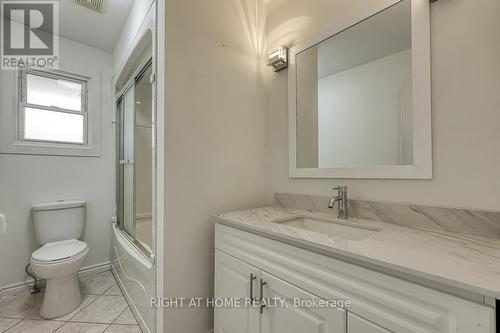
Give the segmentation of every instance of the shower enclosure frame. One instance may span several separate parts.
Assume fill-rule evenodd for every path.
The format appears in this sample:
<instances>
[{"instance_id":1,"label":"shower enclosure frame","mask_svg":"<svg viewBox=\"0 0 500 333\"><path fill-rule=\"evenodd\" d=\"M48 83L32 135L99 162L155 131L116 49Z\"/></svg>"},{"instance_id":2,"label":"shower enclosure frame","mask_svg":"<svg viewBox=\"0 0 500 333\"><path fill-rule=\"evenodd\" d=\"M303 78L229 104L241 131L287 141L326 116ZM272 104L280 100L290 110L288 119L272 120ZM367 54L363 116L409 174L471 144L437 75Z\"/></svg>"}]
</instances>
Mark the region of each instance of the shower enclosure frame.
<instances>
[{"instance_id":1,"label":"shower enclosure frame","mask_svg":"<svg viewBox=\"0 0 500 333\"><path fill-rule=\"evenodd\" d=\"M153 152L156 158L154 167L156 172L153 184L155 196L153 200L155 220L153 246L154 258L149 258L131 241L126 237L126 233L119 228L117 223L116 204L114 208L112 233L113 237L110 251L112 272L124 292L125 297L131 306L132 311L137 317L142 330L153 332L163 332L166 327L165 320L165 309L161 307L151 308L154 314L150 325L144 321L148 315L140 311L135 303L144 301L143 300L127 293L127 289L122 280L123 269L130 269L142 279L144 273L156 277L151 280L151 295L158 297L165 297L165 244L163 236L165 232L165 174L166 170L165 155L166 98L165 94L166 82L166 48L167 44L166 35L166 1L148 0L149 4L146 14L138 22L137 33L133 37L114 71L113 86L115 96L118 91L123 92L125 86L133 75L130 75L144 56L148 49L153 59L153 101L155 109L154 130L155 148ZM114 132L118 130L116 117L114 122ZM124 259L123 264L128 267L121 267L121 259ZM117 105L113 102L114 112L116 112ZM117 173L115 179L119 178Z\"/></svg>"},{"instance_id":2,"label":"shower enclosure frame","mask_svg":"<svg viewBox=\"0 0 500 333\"><path fill-rule=\"evenodd\" d=\"M116 161L116 173L117 177L116 181L117 215L117 225L122 233L150 262L154 264L155 253L154 250L156 242L153 231L151 237L154 244L149 251L136 237L136 195L135 191L136 187L135 160L132 162L133 174L133 180L132 182L134 191L132 192L133 212L132 216L134 220L133 227L133 236L125 229L124 222L124 191L123 187L124 181L124 167L128 162L122 160L123 153L124 131L123 127L124 125L124 101L123 101L125 94L137 84L140 80L144 78L144 74L150 69L154 69L152 54L148 52L128 81L117 95L115 106L116 112L117 125L116 140L115 140L117 156ZM156 171L157 160L155 151L152 163L152 170L153 183L156 182L157 169ZM157 115L156 104L154 100L154 93L152 90L152 119L156 119ZM156 135L155 123L152 127L152 144L156 151L157 144L155 139ZM152 199L152 212L156 207L156 186L153 186ZM135 158L136 147L134 142L133 151L134 160ZM134 109L134 126L136 122L136 114ZM152 217L152 224L158 223Z\"/></svg>"}]
</instances>

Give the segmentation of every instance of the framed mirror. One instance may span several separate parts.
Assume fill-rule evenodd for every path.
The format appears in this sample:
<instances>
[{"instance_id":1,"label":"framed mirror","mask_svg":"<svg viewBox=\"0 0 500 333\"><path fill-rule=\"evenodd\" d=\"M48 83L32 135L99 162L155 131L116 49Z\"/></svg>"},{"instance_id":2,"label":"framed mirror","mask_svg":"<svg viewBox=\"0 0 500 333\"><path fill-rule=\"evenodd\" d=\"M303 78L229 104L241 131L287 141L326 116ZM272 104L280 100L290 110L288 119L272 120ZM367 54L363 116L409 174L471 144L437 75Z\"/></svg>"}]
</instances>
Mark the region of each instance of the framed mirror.
<instances>
[{"instance_id":1,"label":"framed mirror","mask_svg":"<svg viewBox=\"0 0 500 333\"><path fill-rule=\"evenodd\" d=\"M290 51L289 90L290 178L371 178L432 179L431 86L430 63L430 9L429 0L399 0L366 18L359 18L346 27L337 27L302 45L295 46Z\"/></svg>"}]
</instances>

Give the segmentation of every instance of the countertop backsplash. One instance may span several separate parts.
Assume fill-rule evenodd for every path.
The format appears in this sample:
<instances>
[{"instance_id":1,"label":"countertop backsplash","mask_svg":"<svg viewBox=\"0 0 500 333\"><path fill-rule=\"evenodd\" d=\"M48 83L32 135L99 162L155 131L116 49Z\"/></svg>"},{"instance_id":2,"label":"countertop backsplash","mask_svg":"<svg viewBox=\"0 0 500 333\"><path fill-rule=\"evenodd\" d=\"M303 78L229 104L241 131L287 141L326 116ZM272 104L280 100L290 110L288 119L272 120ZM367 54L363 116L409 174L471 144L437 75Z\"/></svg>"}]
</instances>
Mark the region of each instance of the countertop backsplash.
<instances>
[{"instance_id":1,"label":"countertop backsplash","mask_svg":"<svg viewBox=\"0 0 500 333\"><path fill-rule=\"evenodd\" d=\"M500 212L454 208L385 202L370 201L349 199L348 204L348 216L394 224L408 227L423 228L494 238L500 238ZM336 214L337 208L329 209L328 205L329 197L316 195L281 193L275 193L275 198L281 207L317 212Z\"/></svg>"}]
</instances>

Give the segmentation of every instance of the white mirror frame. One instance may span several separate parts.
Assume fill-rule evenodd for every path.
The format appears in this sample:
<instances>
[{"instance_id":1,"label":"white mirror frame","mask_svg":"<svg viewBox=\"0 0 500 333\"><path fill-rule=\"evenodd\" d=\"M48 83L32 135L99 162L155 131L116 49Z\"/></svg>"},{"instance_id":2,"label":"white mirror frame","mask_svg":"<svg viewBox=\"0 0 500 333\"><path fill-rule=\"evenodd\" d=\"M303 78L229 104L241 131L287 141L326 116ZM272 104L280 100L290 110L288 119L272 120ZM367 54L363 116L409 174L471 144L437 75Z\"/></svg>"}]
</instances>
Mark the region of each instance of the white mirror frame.
<instances>
[{"instance_id":1,"label":"white mirror frame","mask_svg":"<svg viewBox=\"0 0 500 333\"><path fill-rule=\"evenodd\" d=\"M363 17L358 17L349 24L338 26L325 32L303 44L295 46L290 49L290 60L288 72L289 85L288 89L289 95L289 168L290 178L357 178L380 179L432 179L432 136L431 113L431 76L430 31L430 5L429 0L412 0L412 71L413 93L413 165L321 168L297 168L297 143L296 120L296 55L301 52L333 36L375 14L402 1L398 0L389 5Z\"/></svg>"}]
</instances>

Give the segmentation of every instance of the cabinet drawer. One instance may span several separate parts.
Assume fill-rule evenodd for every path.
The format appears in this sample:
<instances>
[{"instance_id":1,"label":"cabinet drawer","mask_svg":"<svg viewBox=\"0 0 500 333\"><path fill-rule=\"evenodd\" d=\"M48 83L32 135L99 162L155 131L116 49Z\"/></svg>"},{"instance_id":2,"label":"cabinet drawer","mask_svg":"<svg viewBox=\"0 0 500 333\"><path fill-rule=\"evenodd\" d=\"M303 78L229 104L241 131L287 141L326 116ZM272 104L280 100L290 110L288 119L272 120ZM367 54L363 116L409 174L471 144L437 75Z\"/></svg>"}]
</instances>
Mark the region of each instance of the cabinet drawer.
<instances>
[{"instance_id":1,"label":"cabinet drawer","mask_svg":"<svg viewBox=\"0 0 500 333\"><path fill-rule=\"evenodd\" d=\"M224 225L216 224L216 248L309 292L323 299L350 299L352 304L349 311L392 332L405 333L494 333L494 310L490 307L454 296L334 258L315 253L304 249Z\"/></svg>"}]
</instances>

